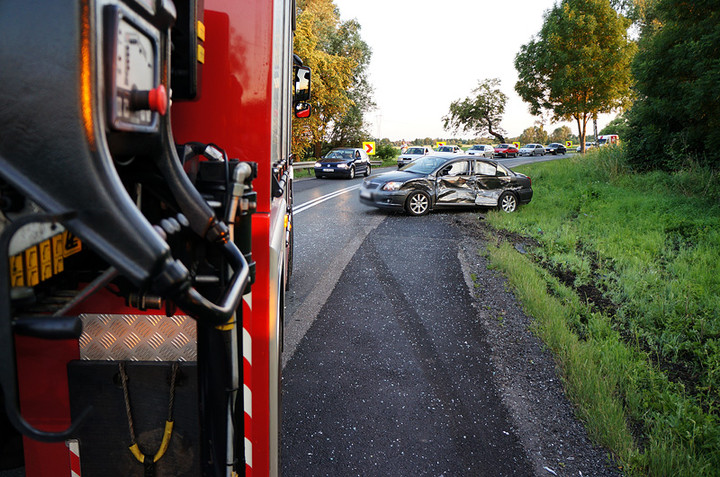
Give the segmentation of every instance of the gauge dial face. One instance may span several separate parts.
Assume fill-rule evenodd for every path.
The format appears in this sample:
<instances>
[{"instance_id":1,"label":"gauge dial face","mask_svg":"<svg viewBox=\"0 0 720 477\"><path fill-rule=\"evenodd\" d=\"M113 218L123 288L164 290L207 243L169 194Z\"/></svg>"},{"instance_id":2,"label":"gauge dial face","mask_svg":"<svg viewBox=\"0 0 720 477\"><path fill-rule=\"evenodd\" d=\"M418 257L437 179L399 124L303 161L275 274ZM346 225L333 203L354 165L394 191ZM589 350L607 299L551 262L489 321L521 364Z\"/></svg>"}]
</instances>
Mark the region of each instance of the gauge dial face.
<instances>
[{"instance_id":1,"label":"gauge dial face","mask_svg":"<svg viewBox=\"0 0 720 477\"><path fill-rule=\"evenodd\" d=\"M155 130L158 122L157 115L147 107L138 106L134 93L141 92L148 92L158 86L158 59L159 52L158 47L157 32L152 32L152 26L148 32L136 25L143 23L133 21L126 18L127 13L114 10L115 20L115 28L109 39L113 44L114 58L108 58L111 63L111 87L110 122L113 128L125 131L142 131L147 132Z\"/></svg>"},{"instance_id":2,"label":"gauge dial face","mask_svg":"<svg viewBox=\"0 0 720 477\"><path fill-rule=\"evenodd\" d=\"M154 87L155 70L154 65L154 48L149 38L141 33L133 26L124 19L120 20L117 32L116 86L127 91L134 89L147 91Z\"/></svg>"}]
</instances>

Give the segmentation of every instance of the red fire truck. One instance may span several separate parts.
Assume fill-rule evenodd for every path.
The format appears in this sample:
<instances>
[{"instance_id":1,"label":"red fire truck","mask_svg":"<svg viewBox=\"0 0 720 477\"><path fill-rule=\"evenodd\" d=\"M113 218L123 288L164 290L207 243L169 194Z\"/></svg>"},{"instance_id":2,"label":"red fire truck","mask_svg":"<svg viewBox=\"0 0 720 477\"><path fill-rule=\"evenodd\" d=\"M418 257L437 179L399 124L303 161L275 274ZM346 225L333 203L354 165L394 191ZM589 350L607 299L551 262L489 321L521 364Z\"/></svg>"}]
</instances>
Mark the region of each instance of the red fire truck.
<instances>
[{"instance_id":1,"label":"red fire truck","mask_svg":"<svg viewBox=\"0 0 720 477\"><path fill-rule=\"evenodd\" d=\"M6 461L23 454L26 476L260 476L279 475L280 375L285 288L292 268L292 161L290 151L291 116L307 117L311 73L291 51L296 7L291 0L5 0L0 3L0 326L0 381L4 411L0 417L0 433ZM22 451L10 447L21 441Z\"/></svg>"}]
</instances>

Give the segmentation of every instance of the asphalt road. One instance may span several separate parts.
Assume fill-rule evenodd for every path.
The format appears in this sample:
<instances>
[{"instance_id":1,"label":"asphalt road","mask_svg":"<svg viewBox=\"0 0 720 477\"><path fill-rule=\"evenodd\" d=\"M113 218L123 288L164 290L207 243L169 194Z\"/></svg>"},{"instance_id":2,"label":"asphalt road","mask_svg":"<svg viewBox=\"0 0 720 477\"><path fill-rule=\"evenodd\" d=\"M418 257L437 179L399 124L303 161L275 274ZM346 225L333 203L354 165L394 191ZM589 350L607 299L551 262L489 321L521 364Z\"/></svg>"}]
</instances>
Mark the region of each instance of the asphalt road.
<instances>
[{"instance_id":1,"label":"asphalt road","mask_svg":"<svg viewBox=\"0 0 720 477\"><path fill-rule=\"evenodd\" d=\"M295 238L295 273L288 299L283 378L282 471L288 476L404 476L533 475L532 465L528 462L492 381L493 370L489 361L486 337L478 324L459 259L459 238L456 230L448 226L449 215L435 213L419 218L385 212L360 204L355 187L362 181L306 179L295 183ZM511 167L526 159L501 161Z\"/></svg>"}]
</instances>

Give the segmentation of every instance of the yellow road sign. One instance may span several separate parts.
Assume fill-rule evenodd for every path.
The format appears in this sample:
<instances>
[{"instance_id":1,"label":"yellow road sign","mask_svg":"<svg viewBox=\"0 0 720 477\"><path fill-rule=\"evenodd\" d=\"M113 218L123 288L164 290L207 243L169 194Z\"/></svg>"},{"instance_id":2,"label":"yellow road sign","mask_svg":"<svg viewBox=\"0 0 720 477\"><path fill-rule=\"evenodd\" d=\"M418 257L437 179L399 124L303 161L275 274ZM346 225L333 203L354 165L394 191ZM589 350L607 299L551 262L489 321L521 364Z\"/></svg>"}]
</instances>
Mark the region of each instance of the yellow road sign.
<instances>
[{"instance_id":1,"label":"yellow road sign","mask_svg":"<svg viewBox=\"0 0 720 477\"><path fill-rule=\"evenodd\" d=\"M375 142L363 142L363 148L368 155L375 155Z\"/></svg>"}]
</instances>

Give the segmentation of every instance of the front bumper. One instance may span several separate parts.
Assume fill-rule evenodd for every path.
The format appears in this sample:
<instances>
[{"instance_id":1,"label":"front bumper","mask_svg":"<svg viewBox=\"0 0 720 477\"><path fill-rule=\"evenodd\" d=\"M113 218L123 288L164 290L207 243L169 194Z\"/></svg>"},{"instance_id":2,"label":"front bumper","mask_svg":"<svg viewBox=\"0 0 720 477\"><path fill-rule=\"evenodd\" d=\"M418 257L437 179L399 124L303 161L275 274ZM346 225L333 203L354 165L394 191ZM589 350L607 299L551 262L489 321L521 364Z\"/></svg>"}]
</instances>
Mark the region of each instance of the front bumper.
<instances>
[{"instance_id":1,"label":"front bumper","mask_svg":"<svg viewBox=\"0 0 720 477\"><path fill-rule=\"evenodd\" d=\"M385 209L392 209L399 210L403 209L409 192L408 190L386 191L379 189L369 189L364 186L360 188L359 196L360 202L366 205L372 206Z\"/></svg>"}]
</instances>

